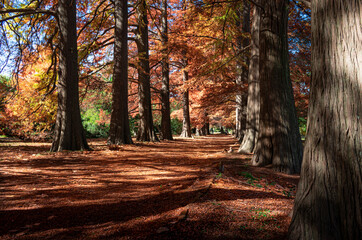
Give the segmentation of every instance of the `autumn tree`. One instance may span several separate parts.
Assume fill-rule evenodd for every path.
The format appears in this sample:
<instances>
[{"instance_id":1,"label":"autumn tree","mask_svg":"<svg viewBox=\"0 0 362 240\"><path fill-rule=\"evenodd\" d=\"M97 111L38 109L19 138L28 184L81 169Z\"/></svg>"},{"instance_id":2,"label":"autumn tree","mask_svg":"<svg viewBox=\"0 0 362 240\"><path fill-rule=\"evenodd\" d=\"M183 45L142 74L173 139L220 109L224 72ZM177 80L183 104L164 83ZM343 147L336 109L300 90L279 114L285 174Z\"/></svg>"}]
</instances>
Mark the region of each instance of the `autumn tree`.
<instances>
[{"instance_id":1,"label":"autumn tree","mask_svg":"<svg viewBox=\"0 0 362 240\"><path fill-rule=\"evenodd\" d=\"M260 98L259 75L259 42L260 20L260 14L261 10L258 6L254 6L253 10L253 14L251 34L251 54L249 67L248 78L248 92L246 124L245 128L245 134L243 138L238 152L252 153L256 144L258 134L259 124Z\"/></svg>"},{"instance_id":2,"label":"autumn tree","mask_svg":"<svg viewBox=\"0 0 362 240\"><path fill-rule=\"evenodd\" d=\"M288 173L296 173L300 172L302 157L302 146L295 109L292 87L289 74L288 53L287 24L288 22L288 8L289 0L262 0L263 12L260 23L260 125L260 129L254 155L252 159L253 165L262 166L268 164L272 164L275 170Z\"/></svg>"},{"instance_id":3,"label":"autumn tree","mask_svg":"<svg viewBox=\"0 0 362 240\"><path fill-rule=\"evenodd\" d=\"M168 51L169 53L168 40L168 7L167 0L161 0L161 27L160 32L161 38L161 42L163 46L162 53L162 76L161 99L161 112L162 116L161 123L161 133L162 139L172 140L171 120L170 115L170 79L169 74L170 70L169 63L169 56Z\"/></svg>"},{"instance_id":4,"label":"autumn tree","mask_svg":"<svg viewBox=\"0 0 362 240\"><path fill-rule=\"evenodd\" d=\"M180 137L191 137L191 129L190 112L189 107L190 109L189 96L189 89L185 89L182 93L182 102L183 116L183 120L182 131ZM188 72L185 68L183 71L183 81L184 83L188 81ZM184 66L187 66L187 59L184 59Z\"/></svg>"},{"instance_id":5,"label":"autumn tree","mask_svg":"<svg viewBox=\"0 0 362 240\"><path fill-rule=\"evenodd\" d=\"M353 0L341 1L318 0L312 2L312 76L307 134L301 175L294 207L292 220L289 230L289 239L362 239L362 215L361 211L362 195L362 170L361 166L362 158L361 124L360 120L362 108L362 70L361 66L362 40L362 2Z\"/></svg>"},{"instance_id":6,"label":"autumn tree","mask_svg":"<svg viewBox=\"0 0 362 240\"><path fill-rule=\"evenodd\" d=\"M292 80L297 113L299 122L300 131L301 135L305 136L308 105L310 91L309 91L311 72L311 39L310 8L307 7L303 1L292 1L290 4L290 8L288 26L289 30L288 30L289 54L290 75Z\"/></svg>"},{"instance_id":7,"label":"autumn tree","mask_svg":"<svg viewBox=\"0 0 362 240\"><path fill-rule=\"evenodd\" d=\"M137 32L136 41L138 53L138 79L139 83L138 87L139 105L139 111L140 119L137 136L137 140L142 141L159 141L155 133L153 126L153 121L151 101L150 78L149 52L148 29L147 5L145 0L140 0L137 4L136 10L137 14Z\"/></svg>"},{"instance_id":8,"label":"autumn tree","mask_svg":"<svg viewBox=\"0 0 362 240\"><path fill-rule=\"evenodd\" d=\"M109 138L108 140L110 144L131 144L132 141L129 124L128 107L128 45L127 41L128 25L128 13L127 0L115 0L115 13L114 58L112 94L112 109L110 127Z\"/></svg>"},{"instance_id":9,"label":"autumn tree","mask_svg":"<svg viewBox=\"0 0 362 240\"><path fill-rule=\"evenodd\" d=\"M21 8L11 8L11 6L0 10L1 14L14 14L3 17L1 21L7 21L27 15L32 15L36 16L42 14L49 16L54 16L57 21L57 31L53 32L47 40L52 43L54 37L58 34L58 47L59 51L58 62L58 82L57 86L58 96L58 107L53 141L51 151L72 150L80 150L89 149L81 121L79 103L79 90L78 55L77 44L76 7L77 3L76 0L59 0L57 5L53 4L50 6L48 2L41 2L33 1ZM40 29L44 30L44 28L36 28L32 21L28 22L32 28L31 32L36 32ZM47 9L39 7L44 3ZM18 6L16 1L14 6ZM35 3L33 7L32 3ZM36 19L39 17L33 17ZM24 49L22 46L20 49ZM21 56L18 58L21 60ZM54 66L57 66L55 62Z\"/></svg>"},{"instance_id":10,"label":"autumn tree","mask_svg":"<svg viewBox=\"0 0 362 240\"><path fill-rule=\"evenodd\" d=\"M58 106L53 143L52 144L51 151L73 150L84 150L89 149L86 139L81 120L79 104L79 83L78 60L77 41L76 18L76 0L59 0L57 12L59 19L58 23L59 29L59 35L60 39L59 44L59 61L58 84Z\"/></svg>"},{"instance_id":11,"label":"autumn tree","mask_svg":"<svg viewBox=\"0 0 362 240\"><path fill-rule=\"evenodd\" d=\"M237 74L236 79L236 84L238 88L236 95L236 118L235 137L240 140L244 139L243 138L246 127L246 122L247 92L243 91L242 87L248 80L248 73L249 57L247 53L241 54L236 63ZM242 35L240 34L237 38L237 48L238 52L245 48L249 46L250 42L248 34L250 33L250 6L248 1L244 0L242 4L237 11L238 15L237 25L241 30Z\"/></svg>"},{"instance_id":12,"label":"autumn tree","mask_svg":"<svg viewBox=\"0 0 362 240\"><path fill-rule=\"evenodd\" d=\"M182 131L180 137L191 137L191 130L190 111L189 94L189 90L186 86L181 93L182 100L183 120ZM187 50L187 44L188 43L184 42L184 49L182 49L182 61L181 59L182 65L182 81L184 85L186 85L189 79L189 73L187 69L188 65ZM182 8L184 12L187 10L187 4L186 0L182 0ZM184 20L185 29L187 26L186 20Z\"/></svg>"}]
</instances>

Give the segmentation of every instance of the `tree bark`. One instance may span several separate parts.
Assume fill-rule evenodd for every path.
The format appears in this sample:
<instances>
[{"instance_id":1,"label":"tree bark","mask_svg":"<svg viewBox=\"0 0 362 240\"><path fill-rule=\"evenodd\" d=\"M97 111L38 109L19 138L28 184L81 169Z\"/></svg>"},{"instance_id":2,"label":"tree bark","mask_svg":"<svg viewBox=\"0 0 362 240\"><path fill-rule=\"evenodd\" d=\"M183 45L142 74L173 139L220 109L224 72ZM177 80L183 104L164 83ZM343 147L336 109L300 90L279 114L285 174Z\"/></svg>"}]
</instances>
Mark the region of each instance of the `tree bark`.
<instances>
[{"instance_id":1,"label":"tree bark","mask_svg":"<svg viewBox=\"0 0 362 240\"><path fill-rule=\"evenodd\" d=\"M59 0L57 12L59 19L58 23L59 27L59 62L58 83L57 87L58 91L58 107L55 128L55 133L51 149L51 151L74 150L89 150L81 120L79 102L79 85L78 60L77 40L76 21L76 0Z\"/></svg>"},{"instance_id":2,"label":"tree bark","mask_svg":"<svg viewBox=\"0 0 362 240\"><path fill-rule=\"evenodd\" d=\"M140 119L138 131L137 136L137 141L159 141L155 133L153 126L153 120L151 104L150 77L149 54L148 31L147 9L145 0L141 0L136 9L137 14L138 26L138 30L136 38L136 42L138 50L139 65L138 69L138 77L139 83L138 87L139 103L139 111Z\"/></svg>"},{"instance_id":3,"label":"tree bark","mask_svg":"<svg viewBox=\"0 0 362 240\"><path fill-rule=\"evenodd\" d=\"M191 125L189 107L189 91L187 88L182 94L182 98L183 118L183 122L182 131L180 137L192 137L191 132ZM184 42L185 46L185 48L182 52L183 57L182 62L183 60L183 84L187 83L188 79L188 73L186 69L187 65L188 65L187 52L187 44L188 43ZM187 7L186 0L182 0L182 9L186 11ZM185 18L185 29L187 26L187 22Z\"/></svg>"},{"instance_id":4,"label":"tree bark","mask_svg":"<svg viewBox=\"0 0 362 240\"><path fill-rule=\"evenodd\" d=\"M161 39L163 47L162 52L162 76L161 99L161 116L162 114L161 123L161 133L162 139L172 140L173 139L172 135L170 111L170 101L169 78L169 68L168 45L168 41L167 6L167 0L162 0L162 5L161 7L162 11L161 18Z\"/></svg>"},{"instance_id":5,"label":"tree bark","mask_svg":"<svg viewBox=\"0 0 362 240\"><path fill-rule=\"evenodd\" d=\"M253 14L251 36L251 56L248 75L248 95L247 106L246 123L246 127L245 134L239 149L238 152L247 153L252 153L255 147L258 135L259 125L260 103L259 68L259 39L260 21L260 17L261 9L255 5L253 9Z\"/></svg>"},{"instance_id":6,"label":"tree bark","mask_svg":"<svg viewBox=\"0 0 362 240\"><path fill-rule=\"evenodd\" d=\"M241 90L243 86L248 80L248 75L249 55L247 54L240 54L237 65L237 73L236 84L238 89L236 96L236 129L235 136L240 142L243 138L246 127L246 119L247 97L247 93ZM250 6L248 1L244 0L242 5L239 9L239 20L236 25L241 26L241 32L245 34L246 33L250 33ZM238 51L240 51L250 45L250 41L248 37L239 36L237 40L237 47Z\"/></svg>"},{"instance_id":7,"label":"tree bark","mask_svg":"<svg viewBox=\"0 0 362 240\"><path fill-rule=\"evenodd\" d=\"M302 157L302 146L295 109L293 92L289 74L287 32L288 10L289 0L263 0L264 11L261 18L260 31L260 94L261 98L260 107L260 132L256 146L255 153L252 159L252 164L260 167L272 163L274 170L291 174L300 172Z\"/></svg>"},{"instance_id":8,"label":"tree bark","mask_svg":"<svg viewBox=\"0 0 362 240\"><path fill-rule=\"evenodd\" d=\"M189 108L189 91L187 88L182 94L182 98L183 116L183 124L182 131L180 137L191 137L191 126ZM185 70L183 70L183 81L184 83L188 81L188 72ZM187 67L187 60L185 60L185 64Z\"/></svg>"},{"instance_id":9,"label":"tree bark","mask_svg":"<svg viewBox=\"0 0 362 240\"><path fill-rule=\"evenodd\" d=\"M112 92L112 107L109 138L108 140L109 144L132 144L132 141L129 124L128 107L128 47L127 43L128 25L128 13L127 0L115 0L115 32L114 55L114 64Z\"/></svg>"},{"instance_id":10,"label":"tree bark","mask_svg":"<svg viewBox=\"0 0 362 240\"><path fill-rule=\"evenodd\" d=\"M321 0L312 2L312 76L307 128L307 134L301 176L296 197L292 220L289 230L289 239L308 239L349 240L362 239L362 143L361 139L362 91L362 2L354 0Z\"/></svg>"}]
</instances>

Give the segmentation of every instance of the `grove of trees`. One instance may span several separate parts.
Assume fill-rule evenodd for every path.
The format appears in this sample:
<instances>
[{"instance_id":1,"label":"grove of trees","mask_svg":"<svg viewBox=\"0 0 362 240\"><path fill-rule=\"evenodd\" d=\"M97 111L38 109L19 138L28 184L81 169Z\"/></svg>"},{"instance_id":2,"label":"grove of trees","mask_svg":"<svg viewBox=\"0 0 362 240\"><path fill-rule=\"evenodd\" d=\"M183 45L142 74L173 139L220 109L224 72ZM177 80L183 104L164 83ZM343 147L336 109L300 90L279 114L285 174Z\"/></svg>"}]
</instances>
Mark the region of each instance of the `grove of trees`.
<instances>
[{"instance_id":1,"label":"grove of trees","mask_svg":"<svg viewBox=\"0 0 362 240\"><path fill-rule=\"evenodd\" d=\"M132 136L138 141L173 140L173 136L192 137L192 132L202 135L209 134L210 127L222 132L226 129L232 131L240 144L239 153L253 153L252 162L254 166L272 165L274 170L290 174L301 174L289 235L289 239L362 239L362 217L361 207L362 199L361 93L362 87L362 2L358 0L202 0L2 0L0 4L0 112L0 133L25 138L52 138L51 151L74 150L90 150L86 137L107 137L110 145L133 144ZM302 141L305 137L304 154Z\"/></svg>"}]
</instances>

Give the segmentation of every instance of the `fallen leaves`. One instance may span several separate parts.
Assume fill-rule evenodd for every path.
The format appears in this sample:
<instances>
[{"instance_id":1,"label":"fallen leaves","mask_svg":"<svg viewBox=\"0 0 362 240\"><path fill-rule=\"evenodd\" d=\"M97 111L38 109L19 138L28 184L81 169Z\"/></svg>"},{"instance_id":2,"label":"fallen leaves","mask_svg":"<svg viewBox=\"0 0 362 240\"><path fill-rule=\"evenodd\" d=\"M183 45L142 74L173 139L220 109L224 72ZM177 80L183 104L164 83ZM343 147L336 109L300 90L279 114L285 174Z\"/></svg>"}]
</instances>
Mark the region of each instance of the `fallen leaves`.
<instances>
[{"instance_id":1,"label":"fallen leaves","mask_svg":"<svg viewBox=\"0 0 362 240\"><path fill-rule=\"evenodd\" d=\"M41 144L31 143L31 146L17 142L15 147L7 145L0 146L0 160L0 182L1 194L0 220L5 223L0 228L0 238L9 239L20 239L24 237L38 239L59 237L64 238L81 238L94 239L111 237L122 239L132 238L149 239L226 239L234 238L245 239L283 239L287 231L296 183L299 177L277 173L265 168L255 168L248 165L250 155L221 153L221 149L228 149L236 142L232 137L222 136L210 136L196 139L181 139L151 144L138 143L134 145L123 146L121 151L110 151L104 140L90 141L94 151L49 153L50 144ZM220 162L223 162L223 172L219 171ZM20 230L27 225L26 231Z\"/></svg>"}]
</instances>

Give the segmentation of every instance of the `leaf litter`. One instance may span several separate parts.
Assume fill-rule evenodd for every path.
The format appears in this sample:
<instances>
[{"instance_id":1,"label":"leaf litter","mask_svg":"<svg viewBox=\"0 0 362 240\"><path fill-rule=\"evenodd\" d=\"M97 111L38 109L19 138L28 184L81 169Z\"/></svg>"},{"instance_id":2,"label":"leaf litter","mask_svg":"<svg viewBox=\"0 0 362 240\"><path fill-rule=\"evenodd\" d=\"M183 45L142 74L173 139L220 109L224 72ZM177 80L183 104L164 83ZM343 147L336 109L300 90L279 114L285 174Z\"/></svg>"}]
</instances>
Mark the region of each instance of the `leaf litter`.
<instances>
[{"instance_id":1,"label":"leaf litter","mask_svg":"<svg viewBox=\"0 0 362 240\"><path fill-rule=\"evenodd\" d=\"M89 140L94 151L49 153L50 143L0 143L0 239L286 239L297 184L299 176L273 172L270 167L258 168L250 165L251 155L237 154L238 145L233 137L224 135L211 135L192 139L177 138L173 141L150 143L135 142L137 144L109 148L104 139ZM234 151L224 151L230 148Z\"/></svg>"}]
</instances>

